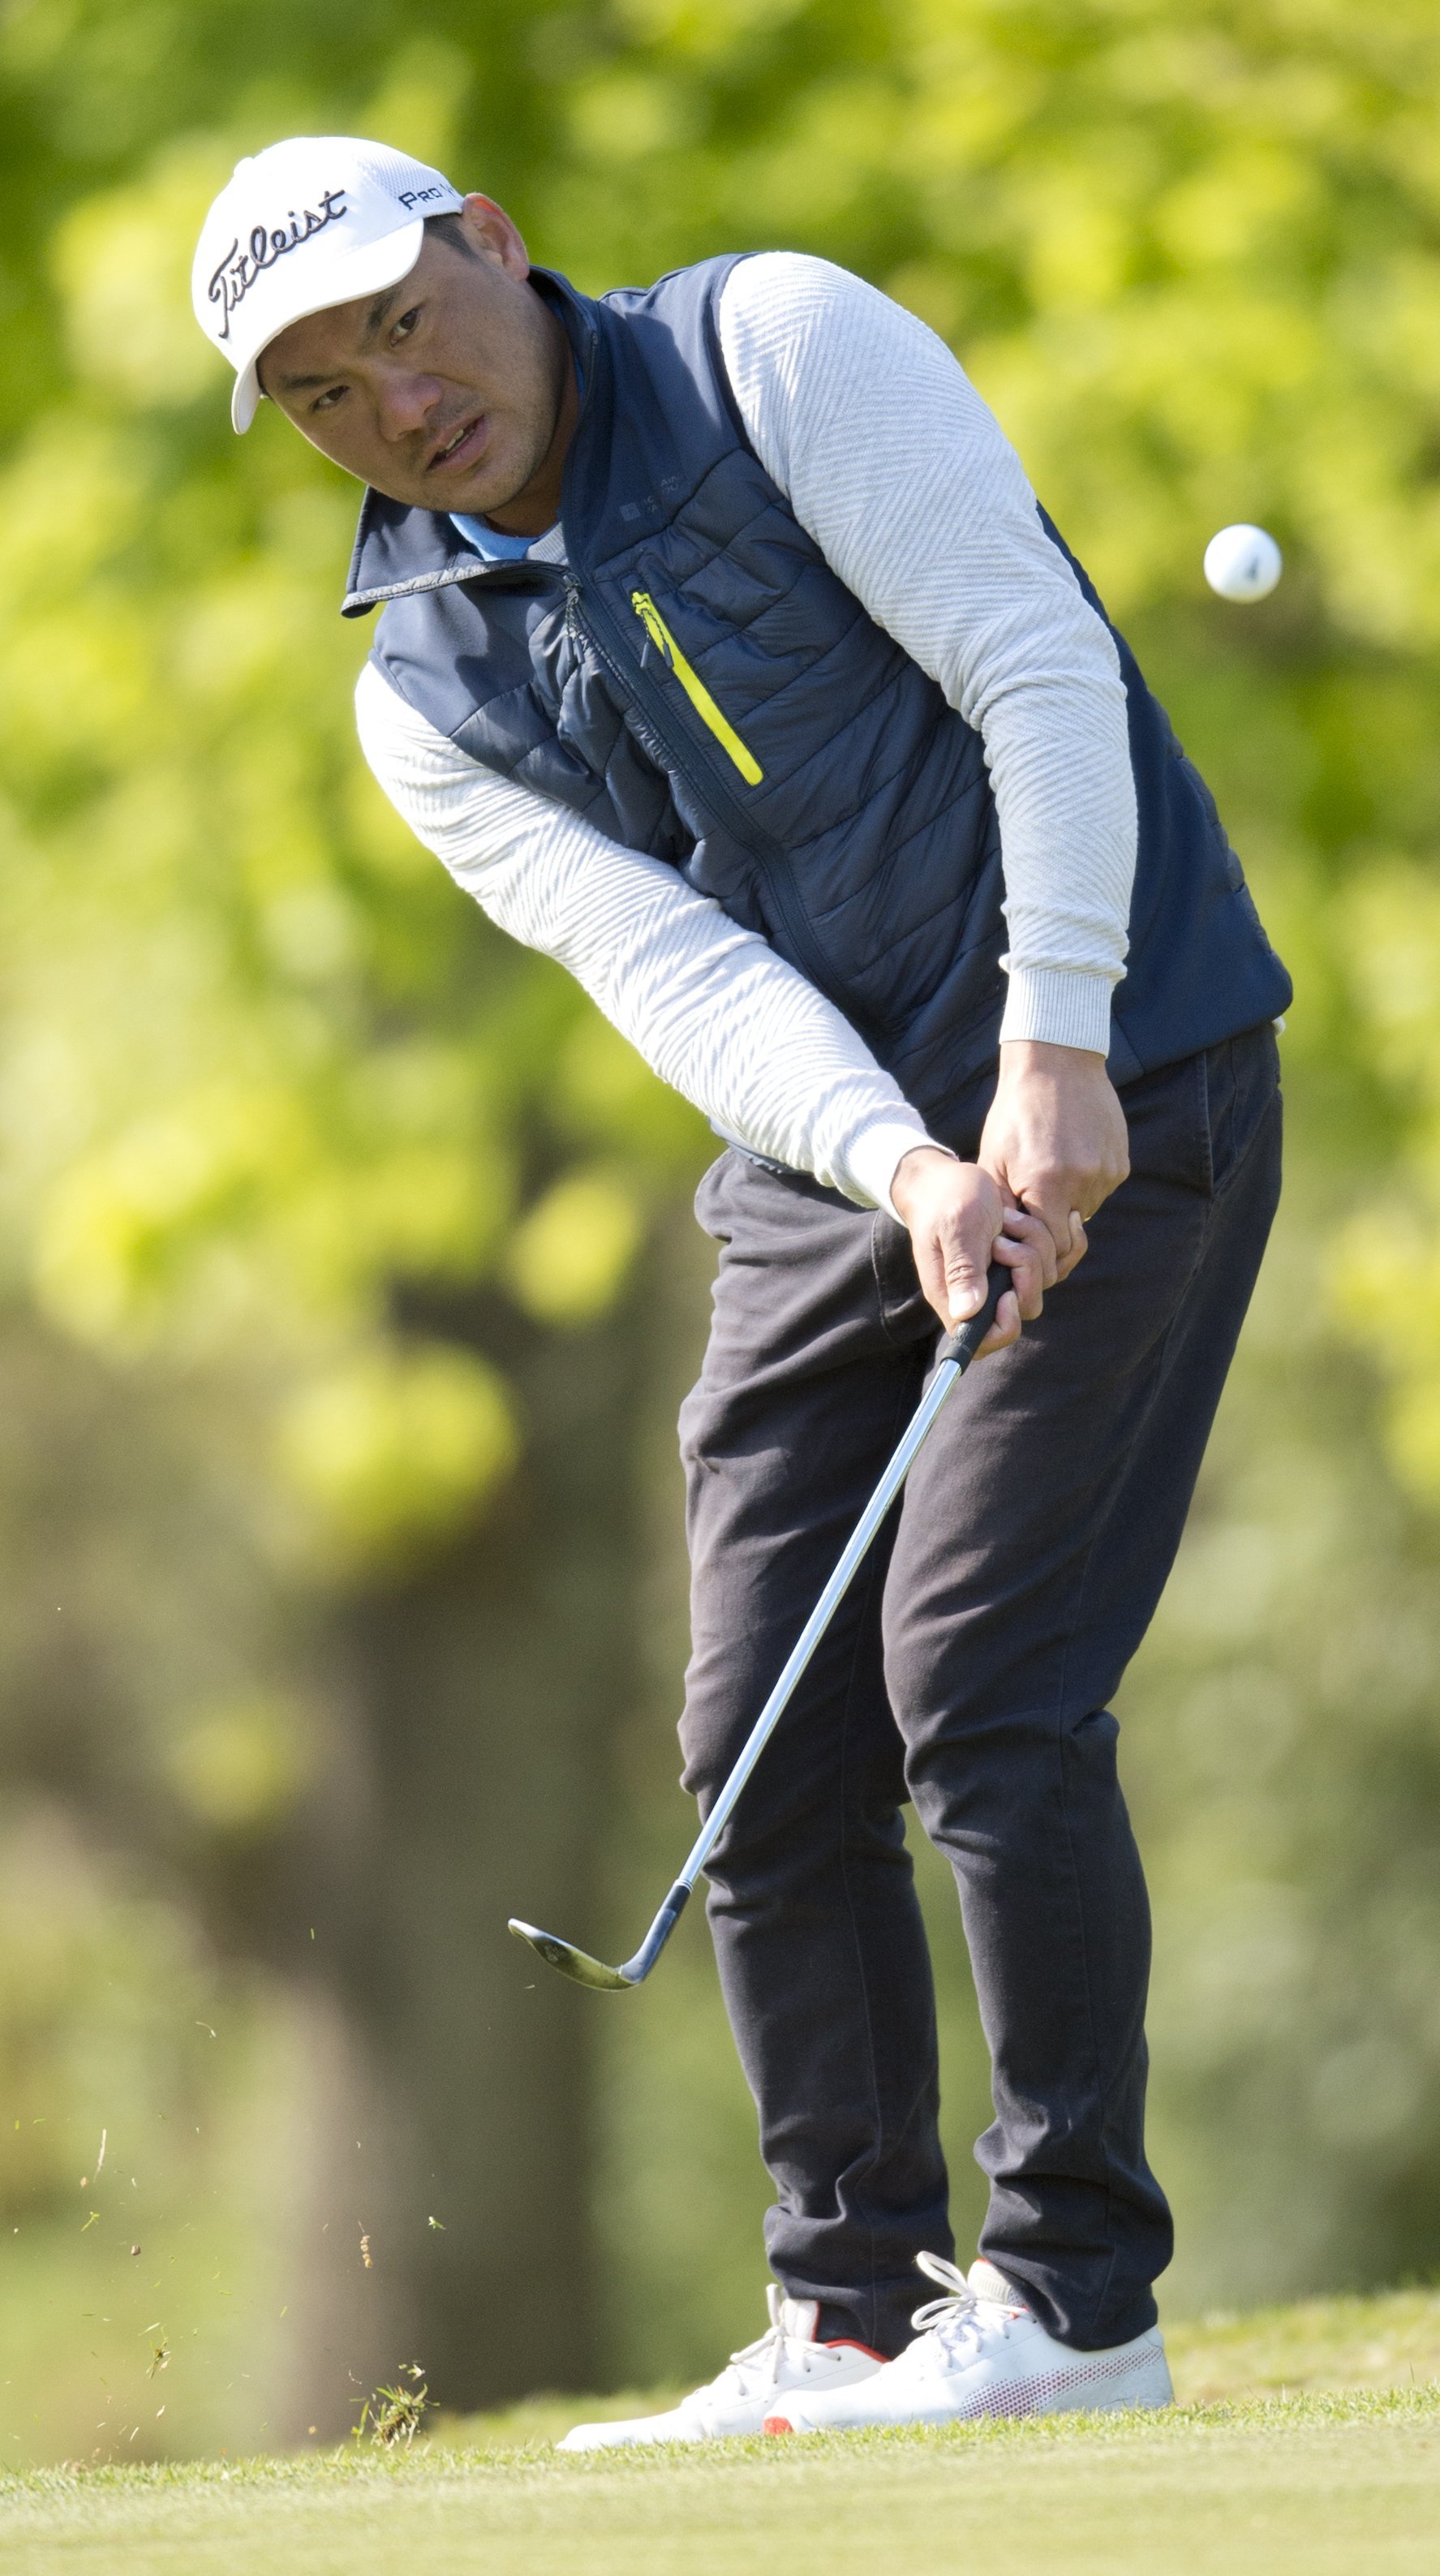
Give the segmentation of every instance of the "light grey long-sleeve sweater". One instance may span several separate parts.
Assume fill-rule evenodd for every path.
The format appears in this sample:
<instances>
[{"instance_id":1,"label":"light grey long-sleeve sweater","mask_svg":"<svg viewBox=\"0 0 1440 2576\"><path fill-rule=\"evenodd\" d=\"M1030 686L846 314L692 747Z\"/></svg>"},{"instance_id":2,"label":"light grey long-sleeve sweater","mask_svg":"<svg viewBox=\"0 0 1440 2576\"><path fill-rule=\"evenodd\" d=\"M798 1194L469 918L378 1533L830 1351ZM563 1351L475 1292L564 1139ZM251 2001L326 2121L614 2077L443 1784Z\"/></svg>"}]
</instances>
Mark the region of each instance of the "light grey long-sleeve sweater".
<instances>
[{"instance_id":1,"label":"light grey long-sleeve sweater","mask_svg":"<svg viewBox=\"0 0 1440 2576\"><path fill-rule=\"evenodd\" d=\"M1111 993L1123 970L1137 828L1123 686L1113 640L1042 527L1020 461L950 351L920 323L866 283L823 261L780 252L739 262L721 292L719 337L737 401L757 454L841 579L980 733L996 799L1006 891L1009 990L1001 1035L1107 1051ZM381 785L420 838L506 932L562 961L658 1073L700 1106L720 1133L765 1157L812 1173L862 1204L885 1206L899 1156L926 1136L923 1122L839 1012L780 957L666 865L620 845L562 806L469 760L366 664L356 695L361 744ZM558 525L530 549L538 560L564 561Z\"/></svg>"}]
</instances>

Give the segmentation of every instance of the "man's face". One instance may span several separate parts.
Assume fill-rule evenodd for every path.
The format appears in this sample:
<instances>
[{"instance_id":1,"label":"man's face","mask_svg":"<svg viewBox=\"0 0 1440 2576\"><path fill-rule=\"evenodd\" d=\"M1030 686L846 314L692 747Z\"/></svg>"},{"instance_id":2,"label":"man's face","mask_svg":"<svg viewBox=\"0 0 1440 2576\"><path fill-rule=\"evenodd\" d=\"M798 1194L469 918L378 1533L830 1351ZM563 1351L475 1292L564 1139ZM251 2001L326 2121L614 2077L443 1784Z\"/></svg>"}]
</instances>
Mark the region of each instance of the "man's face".
<instances>
[{"instance_id":1,"label":"man's face","mask_svg":"<svg viewBox=\"0 0 1440 2576\"><path fill-rule=\"evenodd\" d=\"M529 284L525 247L509 218L486 198L466 200L461 243L428 233L414 268L394 288L296 321L265 349L260 369L264 390L314 445L353 475L403 504L491 517L516 502L520 531L528 514L543 528L557 509L562 414L571 409L572 372L564 332Z\"/></svg>"}]
</instances>

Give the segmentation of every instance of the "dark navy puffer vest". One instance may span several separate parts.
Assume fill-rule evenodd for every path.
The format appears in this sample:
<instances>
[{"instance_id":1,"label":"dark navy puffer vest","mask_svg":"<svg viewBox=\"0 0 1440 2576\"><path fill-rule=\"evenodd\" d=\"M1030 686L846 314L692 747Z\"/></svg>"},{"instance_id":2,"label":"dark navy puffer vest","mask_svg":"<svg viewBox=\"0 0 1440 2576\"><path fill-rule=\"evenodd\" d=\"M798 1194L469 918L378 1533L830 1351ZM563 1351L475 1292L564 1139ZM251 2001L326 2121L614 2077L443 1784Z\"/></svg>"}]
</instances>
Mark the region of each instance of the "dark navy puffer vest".
<instances>
[{"instance_id":1,"label":"dark navy puffer vest","mask_svg":"<svg viewBox=\"0 0 1440 2576\"><path fill-rule=\"evenodd\" d=\"M569 568L481 564L448 519L367 495L344 609L354 615L386 602L372 655L385 679L471 757L585 815L614 839L669 862L830 996L943 1140L971 1148L993 1073L1004 991L999 831L980 738L835 575L755 455L738 414L718 343L716 300L734 261L722 258L593 302L543 271L533 281L563 322L583 376L583 404L565 470L561 516ZM1111 1074L1120 1082L1266 1021L1288 1005L1290 982L1266 939L1208 793L1119 636L1140 822L1128 968L1114 1004Z\"/></svg>"}]
</instances>

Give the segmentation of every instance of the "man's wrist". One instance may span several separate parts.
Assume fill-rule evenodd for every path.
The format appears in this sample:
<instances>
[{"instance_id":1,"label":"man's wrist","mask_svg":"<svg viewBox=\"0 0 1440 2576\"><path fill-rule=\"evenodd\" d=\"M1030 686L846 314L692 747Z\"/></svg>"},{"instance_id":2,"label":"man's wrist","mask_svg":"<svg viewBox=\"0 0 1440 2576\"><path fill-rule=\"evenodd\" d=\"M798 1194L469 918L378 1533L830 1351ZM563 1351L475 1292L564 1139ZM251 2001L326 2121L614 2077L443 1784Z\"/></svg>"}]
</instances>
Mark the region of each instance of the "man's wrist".
<instances>
[{"instance_id":1,"label":"man's wrist","mask_svg":"<svg viewBox=\"0 0 1440 2576\"><path fill-rule=\"evenodd\" d=\"M945 1167L953 1167L960 1158L950 1150L925 1139L909 1148L897 1164L890 1185L890 1203L899 1221L908 1227L911 1220L907 1212L913 1190L923 1187L928 1175Z\"/></svg>"}]
</instances>

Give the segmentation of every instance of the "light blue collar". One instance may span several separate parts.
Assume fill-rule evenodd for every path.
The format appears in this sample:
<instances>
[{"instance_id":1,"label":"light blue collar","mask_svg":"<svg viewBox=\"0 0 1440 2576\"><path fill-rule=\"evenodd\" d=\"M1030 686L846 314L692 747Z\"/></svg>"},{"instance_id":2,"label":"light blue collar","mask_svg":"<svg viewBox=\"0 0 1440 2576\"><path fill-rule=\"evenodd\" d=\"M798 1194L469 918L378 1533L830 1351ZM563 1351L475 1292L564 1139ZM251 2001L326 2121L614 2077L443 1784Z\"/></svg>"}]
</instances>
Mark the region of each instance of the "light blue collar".
<instances>
[{"instance_id":1,"label":"light blue collar","mask_svg":"<svg viewBox=\"0 0 1440 2576\"><path fill-rule=\"evenodd\" d=\"M537 540L534 536L513 535L494 529L483 519L452 512L451 523L483 559L494 562L511 562L523 560Z\"/></svg>"}]
</instances>

